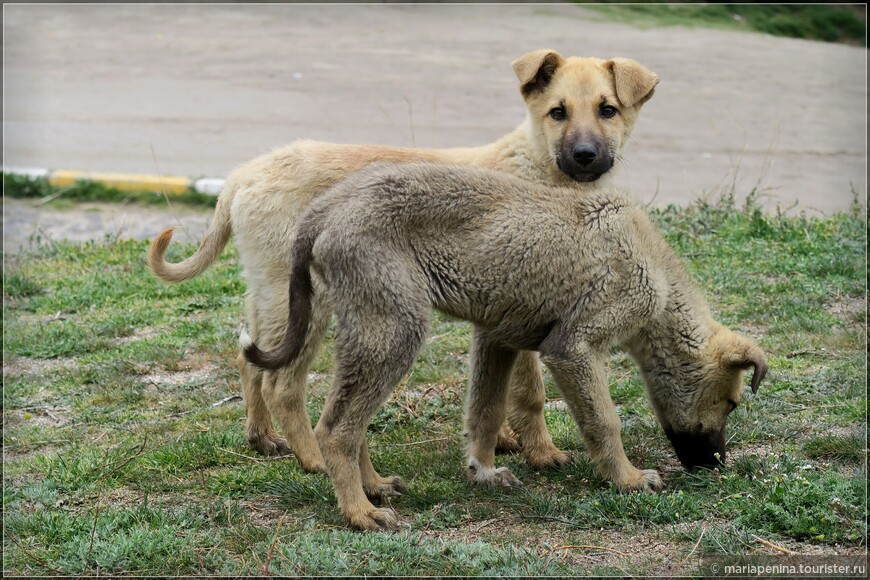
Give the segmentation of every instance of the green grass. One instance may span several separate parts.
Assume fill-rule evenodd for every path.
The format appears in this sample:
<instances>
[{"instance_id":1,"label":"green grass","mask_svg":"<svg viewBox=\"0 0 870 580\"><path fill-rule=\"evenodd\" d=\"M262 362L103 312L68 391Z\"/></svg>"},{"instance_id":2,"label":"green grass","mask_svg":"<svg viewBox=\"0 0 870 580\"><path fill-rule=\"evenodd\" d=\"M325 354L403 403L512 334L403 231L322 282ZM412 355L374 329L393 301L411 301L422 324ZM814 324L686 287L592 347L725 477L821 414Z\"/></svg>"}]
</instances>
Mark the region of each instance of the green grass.
<instances>
[{"instance_id":1,"label":"green grass","mask_svg":"<svg viewBox=\"0 0 870 580\"><path fill-rule=\"evenodd\" d=\"M866 46L866 22L857 7L844 6L793 4L724 4L708 3L686 4L669 4L664 1L626 4L616 1L589 4L582 2L576 3L611 18L643 26L655 25L672 26L707 27L758 32L779 36Z\"/></svg>"},{"instance_id":2,"label":"green grass","mask_svg":"<svg viewBox=\"0 0 870 580\"><path fill-rule=\"evenodd\" d=\"M702 556L775 553L757 537L800 553L863 553L866 548L866 220L860 210L820 218L763 213L749 200L744 208L727 199L651 211L708 296L718 320L758 339L769 355L771 371L762 389L731 414L728 465L719 472L683 472L652 414L632 361L616 352L610 364L611 391L623 421L623 438L629 458L640 467L660 469L668 486L662 494L620 494L595 473L570 417L556 407L545 414L556 444L576 452L576 464L559 471L535 472L518 456L499 456L526 485L509 491L475 487L462 474L461 409L468 364L469 326L436 315L430 339L406 382L375 417L369 430L373 461L382 472L404 477L410 493L391 502L408 528L397 534L359 534L345 529L326 477L303 473L293 459L265 460L246 449L243 406L240 400L212 405L240 391L234 363L245 289L232 248L202 277L174 286L155 281L146 271L144 241L34 244L27 253L7 258L4 271L4 573L19 575L240 575L270 573L281 575L556 575L695 574ZM331 338L314 366L308 408L313 421L320 415L332 368ZM176 261L194 251L194 246L172 245L169 258Z\"/></svg>"}]
</instances>

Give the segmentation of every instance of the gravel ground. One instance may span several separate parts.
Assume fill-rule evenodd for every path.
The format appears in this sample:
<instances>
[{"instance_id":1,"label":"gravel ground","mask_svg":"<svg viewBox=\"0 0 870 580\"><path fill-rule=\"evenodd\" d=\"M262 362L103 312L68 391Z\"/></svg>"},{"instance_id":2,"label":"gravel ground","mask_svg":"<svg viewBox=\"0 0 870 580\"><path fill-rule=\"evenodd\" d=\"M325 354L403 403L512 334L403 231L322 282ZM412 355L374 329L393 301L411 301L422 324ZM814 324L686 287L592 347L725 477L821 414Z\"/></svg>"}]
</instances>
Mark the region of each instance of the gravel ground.
<instances>
[{"instance_id":1,"label":"gravel ground","mask_svg":"<svg viewBox=\"0 0 870 580\"><path fill-rule=\"evenodd\" d=\"M150 239L169 226L180 226L172 240L200 242L208 224L213 210L174 205L171 210L164 207L111 203L83 203L59 207L37 206L38 201L26 199L4 199L3 228L4 255L15 255L35 244L64 240L76 241L101 240L110 237L140 239Z\"/></svg>"}]
</instances>

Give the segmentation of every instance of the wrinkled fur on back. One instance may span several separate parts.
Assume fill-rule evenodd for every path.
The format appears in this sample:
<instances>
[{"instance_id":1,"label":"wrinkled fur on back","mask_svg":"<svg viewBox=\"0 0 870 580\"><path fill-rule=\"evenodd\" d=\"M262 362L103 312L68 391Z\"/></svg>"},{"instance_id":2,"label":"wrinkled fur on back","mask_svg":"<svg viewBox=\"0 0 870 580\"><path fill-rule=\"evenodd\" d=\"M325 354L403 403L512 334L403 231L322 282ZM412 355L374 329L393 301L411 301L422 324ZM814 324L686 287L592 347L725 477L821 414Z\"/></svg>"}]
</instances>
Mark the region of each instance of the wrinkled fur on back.
<instances>
[{"instance_id":1,"label":"wrinkled fur on back","mask_svg":"<svg viewBox=\"0 0 870 580\"><path fill-rule=\"evenodd\" d=\"M622 489L657 489L663 484L654 470L637 470L626 458L619 435L620 423L608 393L604 361L612 345L624 345L639 363L655 413L684 464L712 466L724 460L725 420L742 395L742 371L754 366L753 390L766 372L765 354L753 343L716 323L686 269L641 208L619 191L601 191L578 198L572 189L543 187L489 170L425 164L375 164L352 176L312 203L300 219L293 262L310 264L310 272L292 271L290 303L310 304L315 286L298 282L313 273L339 320L336 379L316 432L342 511L352 526L365 529L388 528L395 524L391 510L375 509L365 497L368 462L364 434L370 418L409 369L426 334L431 307L475 324L475 342L466 423L469 436L468 465L473 480L509 486L518 482L506 469L493 467L496 436L505 412L508 375L519 350L537 350L566 400L600 472ZM245 351L250 360L273 369L291 363L307 335L309 326L291 318L281 345L269 354L249 343Z\"/></svg>"}]
</instances>

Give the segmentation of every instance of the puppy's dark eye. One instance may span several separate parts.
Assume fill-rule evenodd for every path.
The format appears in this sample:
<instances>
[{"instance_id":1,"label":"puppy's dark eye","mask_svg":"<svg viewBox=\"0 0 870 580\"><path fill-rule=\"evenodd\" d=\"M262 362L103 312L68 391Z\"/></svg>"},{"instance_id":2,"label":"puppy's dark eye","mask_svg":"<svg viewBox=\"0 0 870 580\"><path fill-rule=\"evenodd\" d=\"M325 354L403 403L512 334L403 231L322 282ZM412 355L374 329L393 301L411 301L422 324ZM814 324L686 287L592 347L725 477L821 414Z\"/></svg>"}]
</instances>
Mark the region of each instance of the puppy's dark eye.
<instances>
[{"instance_id":1,"label":"puppy's dark eye","mask_svg":"<svg viewBox=\"0 0 870 580\"><path fill-rule=\"evenodd\" d=\"M618 112L616 108L610 105L605 105L600 108L600 115L604 118L612 118L616 116Z\"/></svg>"},{"instance_id":2,"label":"puppy's dark eye","mask_svg":"<svg viewBox=\"0 0 870 580\"><path fill-rule=\"evenodd\" d=\"M549 111L549 116L553 119L557 121L564 121L567 117L567 113L563 107L559 106L554 108Z\"/></svg>"}]
</instances>

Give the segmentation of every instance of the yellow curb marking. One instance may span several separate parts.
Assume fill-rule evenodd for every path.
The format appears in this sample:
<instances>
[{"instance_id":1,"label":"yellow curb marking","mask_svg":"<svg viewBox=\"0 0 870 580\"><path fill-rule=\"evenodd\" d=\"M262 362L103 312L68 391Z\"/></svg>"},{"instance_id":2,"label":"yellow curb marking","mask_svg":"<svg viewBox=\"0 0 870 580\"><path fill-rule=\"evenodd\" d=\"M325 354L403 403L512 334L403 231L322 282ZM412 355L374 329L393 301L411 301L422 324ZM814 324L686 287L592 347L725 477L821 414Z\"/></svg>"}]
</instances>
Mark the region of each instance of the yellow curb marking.
<instances>
[{"instance_id":1,"label":"yellow curb marking","mask_svg":"<svg viewBox=\"0 0 870 580\"><path fill-rule=\"evenodd\" d=\"M77 181L86 180L98 182L106 186L128 191L147 191L164 192L168 194L179 194L186 193L194 182L187 177L112 173L96 173L66 170L57 170L52 172L49 178L50 185L57 187L66 187L74 185Z\"/></svg>"}]
</instances>

